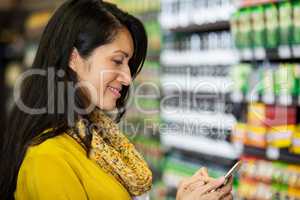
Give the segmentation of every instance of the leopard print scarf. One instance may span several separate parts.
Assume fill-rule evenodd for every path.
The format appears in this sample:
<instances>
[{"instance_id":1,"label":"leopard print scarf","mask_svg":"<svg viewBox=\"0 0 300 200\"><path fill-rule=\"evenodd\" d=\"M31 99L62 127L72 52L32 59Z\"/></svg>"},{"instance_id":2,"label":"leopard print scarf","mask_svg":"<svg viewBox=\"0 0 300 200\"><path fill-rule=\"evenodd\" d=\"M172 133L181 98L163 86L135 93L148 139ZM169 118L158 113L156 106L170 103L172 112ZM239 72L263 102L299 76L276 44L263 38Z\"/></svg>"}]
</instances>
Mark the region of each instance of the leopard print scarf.
<instances>
[{"instance_id":1,"label":"leopard print scarf","mask_svg":"<svg viewBox=\"0 0 300 200\"><path fill-rule=\"evenodd\" d=\"M138 196L145 193L151 189L152 181L152 173L148 166L142 157L137 151L134 146L119 129L116 123L105 113L99 109L95 109L89 116L89 120L84 119L80 119L76 122L74 127L67 130L67 133L85 147L82 141L86 141L87 137L86 130L90 129L91 135L91 143L90 150L88 153L89 158L94 161L106 172L114 176L127 190L131 196Z\"/></svg>"}]
</instances>

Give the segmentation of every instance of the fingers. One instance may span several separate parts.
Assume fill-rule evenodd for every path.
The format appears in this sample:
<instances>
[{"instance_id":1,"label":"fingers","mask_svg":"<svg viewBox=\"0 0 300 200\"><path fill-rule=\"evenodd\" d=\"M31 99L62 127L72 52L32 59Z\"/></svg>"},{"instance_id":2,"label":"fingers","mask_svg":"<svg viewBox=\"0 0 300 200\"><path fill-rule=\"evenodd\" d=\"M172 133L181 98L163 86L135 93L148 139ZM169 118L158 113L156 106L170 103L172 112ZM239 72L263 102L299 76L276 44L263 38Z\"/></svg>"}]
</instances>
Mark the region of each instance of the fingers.
<instances>
[{"instance_id":1,"label":"fingers","mask_svg":"<svg viewBox=\"0 0 300 200\"><path fill-rule=\"evenodd\" d=\"M221 187L218 191L220 194L222 198L227 196L231 194L232 188L233 179L231 176L230 178L225 186Z\"/></svg>"},{"instance_id":2,"label":"fingers","mask_svg":"<svg viewBox=\"0 0 300 200\"><path fill-rule=\"evenodd\" d=\"M222 198L222 200L233 200L233 195L231 194L228 195Z\"/></svg>"},{"instance_id":3,"label":"fingers","mask_svg":"<svg viewBox=\"0 0 300 200\"><path fill-rule=\"evenodd\" d=\"M215 180L214 178L209 177L207 168L203 167L195 173L191 178L188 178L183 181L181 185L185 190L192 191L196 189L201 187L207 183L208 183Z\"/></svg>"},{"instance_id":4,"label":"fingers","mask_svg":"<svg viewBox=\"0 0 300 200\"><path fill-rule=\"evenodd\" d=\"M204 167L205 168L201 168L201 172L203 172L201 174L206 177L209 177L208 173L208 169Z\"/></svg>"},{"instance_id":5,"label":"fingers","mask_svg":"<svg viewBox=\"0 0 300 200\"><path fill-rule=\"evenodd\" d=\"M215 180L210 181L209 183L198 189L197 189L200 194L205 194L213 190L215 190L220 187L224 184L225 178L223 177L220 178Z\"/></svg>"},{"instance_id":6,"label":"fingers","mask_svg":"<svg viewBox=\"0 0 300 200\"><path fill-rule=\"evenodd\" d=\"M206 183L214 180L216 179L212 178L209 176L207 168L203 167L201 168L199 168L201 169L197 171L193 176L194 177L197 179L197 177L201 177L201 181L202 180Z\"/></svg>"},{"instance_id":7,"label":"fingers","mask_svg":"<svg viewBox=\"0 0 300 200\"><path fill-rule=\"evenodd\" d=\"M233 176L231 176L227 179L229 180L225 183L225 185L229 184L232 185L233 181Z\"/></svg>"},{"instance_id":8,"label":"fingers","mask_svg":"<svg viewBox=\"0 0 300 200\"><path fill-rule=\"evenodd\" d=\"M201 186L205 185L205 182L203 181L199 181L194 183L189 185L188 189L189 191L193 191L198 188L203 187Z\"/></svg>"},{"instance_id":9,"label":"fingers","mask_svg":"<svg viewBox=\"0 0 300 200\"><path fill-rule=\"evenodd\" d=\"M189 187L189 185L193 184L200 181L202 182L204 181L200 178L202 177L190 177L192 178L187 178L181 181L180 185L179 186L179 187L183 187L184 188Z\"/></svg>"},{"instance_id":10,"label":"fingers","mask_svg":"<svg viewBox=\"0 0 300 200\"><path fill-rule=\"evenodd\" d=\"M215 192L211 192L201 196L199 199L200 200L205 200L203 199L208 200L223 200L224 198L223 194L219 191L213 191ZM228 195L224 196L227 198Z\"/></svg>"},{"instance_id":11,"label":"fingers","mask_svg":"<svg viewBox=\"0 0 300 200\"><path fill-rule=\"evenodd\" d=\"M191 191L192 191L205 185L206 184L216 180L216 179L209 177L204 177L202 178L201 178L197 180L194 181L196 182L192 182L188 185L188 189Z\"/></svg>"},{"instance_id":12,"label":"fingers","mask_svg":"<svg viewBox=\"0 0 300 200\"><path fill-rule=\"evenodd\" d=\"M204 195L199 198L199 200L205 199L206 200L221 200L222 198L221 192L220 194L218 191L213 191L215 192L211 192Z\"/></svg>"},{"instance_id":13,"label":"fingers","mask_svg":"<svg viewBox=\"0 0 300 200\"><path fill-rule=\"evenodd\" d=\"M202 183L204 182L204 184L211 181L212 180L214 180L208 176L207 168L202 167L202 168L197 171L192 177L184 179L180 182L179 187L187 188L188 187L191 185L199 182Z\"/></svg>"},{"instance_id":14,"label":"fingers","mask_svg":"<svg viewBox=\"0 0 300 200\"><path fill-rule=\"evenodd\" d=\"M193 176L200 176L209 177L207 168L203 167L199 169Z\"/></svg>"},{"instance_id":15,"label":"fingers","mask_svg":"<svg viewBox=\"0 0 300 200\"><path fill-rule=\"evenodd\" d=\"M191 192L196 188L203 186L206 182L203 180L202 176L192 176L194 177L186 178L181 181L180 182L178 186L177 195L176 195L180 200L182 196L186 195L186 193L190 193Z\"/></svg>"},{"instance_id":16,"label":"fingers","mask_svg":"<svg viewBox=\"0 0 300 200\"><path fill-rule=\"evenodd\" d=\"M203 195L203 199L212 200L232 200L233 198L231 194L232 188L232 183L233 179L231 178L226 185L222 187L217 190L212 191L207 193Z\"/></svg>"}]
</instances>

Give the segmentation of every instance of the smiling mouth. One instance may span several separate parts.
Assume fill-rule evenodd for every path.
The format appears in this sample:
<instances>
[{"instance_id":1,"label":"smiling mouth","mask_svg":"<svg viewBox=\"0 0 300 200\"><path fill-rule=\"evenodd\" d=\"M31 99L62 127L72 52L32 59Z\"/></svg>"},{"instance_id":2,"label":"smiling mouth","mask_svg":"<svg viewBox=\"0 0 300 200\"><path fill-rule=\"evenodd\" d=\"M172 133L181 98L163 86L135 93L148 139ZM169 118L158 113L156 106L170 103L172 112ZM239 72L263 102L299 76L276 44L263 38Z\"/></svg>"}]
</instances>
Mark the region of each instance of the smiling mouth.
<instances>
[{"instance_id":1,"label":"smiling mouth","mask_svg":"<svg viewBox=\"0 0 300 200\"><path fill-rule=\"evenodd\" d=\"M108 88L114 95L115 96L118 98L121 96L120 91L122 90L120 88L112 87L113 86L108 86Z\"/></svg>"}]
</instances>

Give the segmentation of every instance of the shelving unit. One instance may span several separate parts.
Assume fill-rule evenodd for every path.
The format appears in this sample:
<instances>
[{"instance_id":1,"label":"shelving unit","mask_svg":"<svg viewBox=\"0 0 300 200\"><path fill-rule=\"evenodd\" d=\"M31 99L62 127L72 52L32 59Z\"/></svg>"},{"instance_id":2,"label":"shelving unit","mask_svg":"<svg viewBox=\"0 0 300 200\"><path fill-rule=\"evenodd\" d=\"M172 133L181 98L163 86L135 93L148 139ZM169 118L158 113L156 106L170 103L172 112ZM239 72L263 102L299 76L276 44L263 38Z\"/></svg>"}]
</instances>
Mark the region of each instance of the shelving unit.
<instances>
[{"instance_id":1,"label":"shelving unit","mask_svg":"<svg viewBox=\"0 0 300 200\"><path fill-rule=\"evenodd\" d=\"M230 66L239 63L238 53L233 47L233 41L230 34L230 15L234 8L229 1L216 1L164 0L161 1L162 9L160 16L160 21L163 32L163 44L160 61L162 66L161 83L163 96L161 102L161 118L163 126L161 132L161 140L163 145L167 147L166 162L163 173L163 178L168 191L167 199L175 199L177 183L183 178L190 176L203 165L210 168L211 175L216 177L223 175L240 155L239 149L229 142L232 129L236 122L229 108L231 104L228 100L228 95L232 89L233 83L229 76ZM216 162L216 160L227 160L226 165ZM208 162L207 157L213 158ZM177 152L181 155L178 158ZM185 168L190 170L186 172Z\"/></svg>"},{"instance_id":2,"label":"shelving unit","mask_svg":"<svg viewBox=\"0 0 300 200\"><path fill-rule=\"evenodd\" d=\"M244 166L239 177L240 181L237 196L242 199L300 199L300 193L297 177L300 177L300 154L298 146L299 130L299 76L299 43L297 34L299 30L298 17L300 6L299 1L240 1L239 8L232 16L231 23L235 44L238 49L241 63L232 67L231 76L234 83L231 95L234 107L238 107L242 112L236 112L237 123L232 134L231 141L241 149Z\"/></svg>"},{"instance_id":3,"label":"shelving unit","mask_svg":"<svg viewBox=\"0 0 300 200\"><path fill-rule=\"evenodd\" d=\"M197 25L197 24L188 25L187 27L181 27L171 28L170 31L175 32L187 32L185 33L191 32L195 32L199 31L204 32L217 31L228 30L229 26L230 26L228 21L224 20L225 21L221 21L204 24Z\"/></svg>"},{"instance_id":4,"label":"shelving unit","mask_svg":"<svg viewBox=\"0 0 300 200\"><path fill-rule=\"evenodd\" d=\"M299 156L294 154L290 153L288 149L271 149L273 148L265 149L259 148L251 146L246 146L245 144L243 151L245 155L251 155L256 156L261 158L270 160L281 161L287 163L298 165L300 165L300 161Z\"/></svg>"},{"instance_id":5,"label":"shelving unit","mask_svg":"<svg viewBox=\"0 0 300 200\"><path fill-rule=\"evenodd\" d=\"M190 66L209 65L215 66L216 65L229 65L236 64L239 60L238 61L238 56L234 50L220 49L216 49L218 50L204 50L189 52L190 51L184 52L179 52L167 50L163 51L161 55L161 64L168 66L179 66L186 65Z\"/></svg>"}]
</instances>

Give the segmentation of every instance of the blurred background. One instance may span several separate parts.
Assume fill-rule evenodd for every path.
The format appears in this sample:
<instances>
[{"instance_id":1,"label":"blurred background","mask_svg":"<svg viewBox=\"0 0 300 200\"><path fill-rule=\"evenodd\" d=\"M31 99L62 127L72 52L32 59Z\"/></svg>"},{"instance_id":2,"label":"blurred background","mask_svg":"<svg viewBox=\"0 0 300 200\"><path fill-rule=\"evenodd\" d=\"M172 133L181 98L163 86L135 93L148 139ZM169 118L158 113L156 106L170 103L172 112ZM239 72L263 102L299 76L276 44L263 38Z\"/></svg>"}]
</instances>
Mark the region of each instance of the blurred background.
<instances>
[{"instance_id":1,"label":"blurred background","mask_svg":"<svg viewBox=\"0 0 300 200\"><path fill-rule=\"evenodd\" d=\"M300 87L300 0L243 0L239 1L225 0L110 0L120 7L142 20L148 33L149 45L147 59L143 69L133 86L135 92L130 101L125 119L120 125L149 163L154 173L154 183L150 199L157 200L175 199L177 185L182 178L190 176L203 166L208 167L211 176L216 177L223 175L239 158L245 162L234 180L234 199L257 200L268 200L272 199L293 200L300 199L300 128L299 123ZM0 0L0 91L0 127L5 127L7 114L11 107L13 99L12 93L17 77L31 66L39 43L39 39L46 24L55 9L61 4L64 0Z\"/></svg>"}]
</instances>

